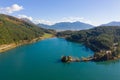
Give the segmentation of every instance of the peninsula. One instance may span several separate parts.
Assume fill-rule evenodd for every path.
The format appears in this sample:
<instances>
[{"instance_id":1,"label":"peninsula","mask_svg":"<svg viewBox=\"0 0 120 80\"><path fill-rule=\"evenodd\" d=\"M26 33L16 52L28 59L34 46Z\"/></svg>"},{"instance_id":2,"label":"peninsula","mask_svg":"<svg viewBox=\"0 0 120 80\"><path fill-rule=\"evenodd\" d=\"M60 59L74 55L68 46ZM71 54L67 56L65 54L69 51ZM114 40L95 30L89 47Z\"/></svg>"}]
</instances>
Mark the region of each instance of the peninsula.
<instances>
[{"instance_id":1,"label":"peninsula","mask_svg":"<svg viewBox=\"0 0 120 80\"><path fill-rule=\"evenodd\" d=\"M88 47L95 52L93 56L92 55L93 59L91 60L96 61L103 61L112 60L119 59L120 57L120 27L118 26L100 26L90 29L86 30L74 31L68 31L58 32L57 35L58 37L62 37L66 39L67 40L76 42L81 43L87 47Z\"/></svg>"}]
</instances>

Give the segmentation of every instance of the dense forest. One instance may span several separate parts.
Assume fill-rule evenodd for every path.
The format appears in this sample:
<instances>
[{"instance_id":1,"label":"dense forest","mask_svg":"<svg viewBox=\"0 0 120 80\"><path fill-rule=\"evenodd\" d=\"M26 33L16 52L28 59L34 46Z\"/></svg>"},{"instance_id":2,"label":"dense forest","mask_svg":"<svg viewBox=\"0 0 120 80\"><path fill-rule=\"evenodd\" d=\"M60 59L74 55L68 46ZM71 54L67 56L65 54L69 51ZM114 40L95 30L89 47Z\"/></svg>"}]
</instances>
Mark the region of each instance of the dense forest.
<instances>
[{"instance_id":1,"label":"dense forest","mask_svg":"<svg viewBox=\"0 0 120 80\"><path fill-rule=\"evenodd\" d=\"M32 23L29 23L25 21L12 16L9 16L4 14L0 14L0 45L3 44L16 43L20 41L25 41L23 40L31 41L33 39L41 36L45 33L53 33L56 31L52 30L44 29L39 27Z\"/></svg>"},{"instance_id":2,"label":"dense forest","mask_svg":"<svg viewBox=\"0 0 120 80\"><path fill-rule=\"evenodd\" d=\"M70 31L58 32L57 35L59 37L65 37L67 40L72 41L78 42L83 44L90 48L94 51L95 51L95 55L93 56L97 56L97 60L98 58L98 57L103 60L103 56L105 61L108 57L105 56L109 56L105 54L109 52L110 54L110 58L114 58L111 56L118 56L118 55L120 52L120 45L119 47L120 41L120 27L116 26L98 26L100 27L96 27L88 30L74 31Z\"/></svg>"}]
</instances>

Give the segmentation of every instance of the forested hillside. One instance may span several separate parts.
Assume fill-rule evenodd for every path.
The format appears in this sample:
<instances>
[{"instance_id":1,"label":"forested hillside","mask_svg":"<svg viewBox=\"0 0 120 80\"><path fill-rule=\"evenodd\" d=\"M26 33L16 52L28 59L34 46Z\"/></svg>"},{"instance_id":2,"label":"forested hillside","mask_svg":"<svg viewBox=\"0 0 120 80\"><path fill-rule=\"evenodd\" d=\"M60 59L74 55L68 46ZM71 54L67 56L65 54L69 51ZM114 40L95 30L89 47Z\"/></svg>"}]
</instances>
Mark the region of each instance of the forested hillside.
<instances>
[{"instance_id":1,"label":"forested hillside","mask_svg":"<svg viewBox=\"0 0 120 80\"><path fill-rule=\"evenodd\" d=\"M118 54L120 54L120 27L116 26L100 26L102 27L98 27L87 30L75 31L66 31L57 33L57 36L60 37L64 37L68 40L78 42L83 44L90 48L97 53L93 56L97 56L97 59L99 60L105 58L106 61L107 58L110 59L107 57L105 56L109 56L110 58L114 58L116 55L118 58ZM109 53L109 54L106 53L110 52ZM98 59L99 56L100 59Z\"/></svg>"},{"instance_id":2,"label":"forested hillside","mask_svg":"<svg viewBox=\"0 0 120 80\"><path fill-rule=\"evenodd\" d=\"M3 44L14 43L14 42L16 43L20 41L25 41L23 40L31 41L33 39L41 36L45 33L51 33L55 32L53 30L49 30L38 27L36 25L29 23L25 21L12 16L9 16L4 14L0 14L0 45Z\"/></svg>"}]
</instances>

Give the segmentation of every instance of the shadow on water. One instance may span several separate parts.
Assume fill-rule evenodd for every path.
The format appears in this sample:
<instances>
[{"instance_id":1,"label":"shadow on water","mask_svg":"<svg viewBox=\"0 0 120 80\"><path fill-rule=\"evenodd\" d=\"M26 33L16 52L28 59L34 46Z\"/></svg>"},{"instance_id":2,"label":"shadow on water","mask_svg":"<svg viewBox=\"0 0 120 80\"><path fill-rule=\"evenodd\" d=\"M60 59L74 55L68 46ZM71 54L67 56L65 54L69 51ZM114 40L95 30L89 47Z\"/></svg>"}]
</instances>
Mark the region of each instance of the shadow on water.
<instances>
[{"instance_id":1,"label":"shadow on water","mask_svg":"<svg viewBox=\"0 0 120 80\"><path fill-rule=\"evenodd\" d=\"M98 65L105 65L106 66L119 63L120 61L120 60L112 60L108 61L104 61L100 62L94 62Z\"/></svg>"},{"instance_id":2,"label":"shadow on water","mask_svg":"<svg viewBox=\"0 0 120 80\"><path fill-rule=\"evenodd\" d=\"M63 62L59 59L60 60L55 61L55 63L61 63Z\"/></svg>"},{"instance_id":3,"label":"shadow on water","mask_svg":"<svg viewBox=\"0 0 120 80\"><path fill-rule=\"evenodd\" d=\"M63 67L67 67L66 68L70 67L71 63L72 62L69 62L65 63L60 60L58 60L54 63L56 64L60 65L59 64Z\"/></svg>"}]
</instances>

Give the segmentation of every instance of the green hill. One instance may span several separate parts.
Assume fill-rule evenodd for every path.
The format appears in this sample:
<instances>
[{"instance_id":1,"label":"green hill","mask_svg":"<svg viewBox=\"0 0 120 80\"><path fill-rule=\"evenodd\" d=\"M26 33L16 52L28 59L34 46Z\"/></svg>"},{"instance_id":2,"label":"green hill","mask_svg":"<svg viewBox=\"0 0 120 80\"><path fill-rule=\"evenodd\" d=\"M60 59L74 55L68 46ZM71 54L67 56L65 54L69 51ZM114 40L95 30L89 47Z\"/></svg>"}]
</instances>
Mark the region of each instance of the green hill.
<instances>
[{"instance_id":1,"label":"green hill","mask_svg":"<svg viewBox=\"0 0 120 80\"><path fill-rule=\"evenodd\" d=\"M24 20L19 19L15 17L3 14L0 14L0 45L5 44L14 43L18 43L24 41L30 41L34 39L35 38L41 37L45 34L43 33L54 33L54 31L45 29L39 27L34 24L29 23L24 21Z\"/></svg>"}]
</instances>

